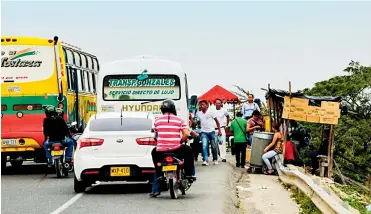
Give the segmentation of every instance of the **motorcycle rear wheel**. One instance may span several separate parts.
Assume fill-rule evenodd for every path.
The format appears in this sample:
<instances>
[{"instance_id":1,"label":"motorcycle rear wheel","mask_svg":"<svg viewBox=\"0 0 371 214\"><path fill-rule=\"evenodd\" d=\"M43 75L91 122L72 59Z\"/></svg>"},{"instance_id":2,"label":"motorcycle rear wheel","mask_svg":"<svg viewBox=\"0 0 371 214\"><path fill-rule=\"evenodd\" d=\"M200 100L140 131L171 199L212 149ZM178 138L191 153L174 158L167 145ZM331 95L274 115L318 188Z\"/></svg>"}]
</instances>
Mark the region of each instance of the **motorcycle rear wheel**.
<instances>
[{"instance_id":1,"label":"motorcycle rear wheel","mask_svg":"<svg viewBox=\"0 0 371 214\"><path fill-rule=\"evenodd\" d=\"M178 191L176 187L175 188L175 184L174 179L169 179L169 187L170 195L172 199L177 199L178 197Z\"/></svg>"},{"instance_id":2,"label":"motorcycle rear wheel","mask_svg":"<svg viewBox=\"0 0 371 214\"><path fill-rule=\"evenodd\" d=\"M57 178L61 178L63 175L63 167L61 163L60 164L60 159L55 159L54 162L54 164L56 172Z\"/></svg>"}]
</instances>

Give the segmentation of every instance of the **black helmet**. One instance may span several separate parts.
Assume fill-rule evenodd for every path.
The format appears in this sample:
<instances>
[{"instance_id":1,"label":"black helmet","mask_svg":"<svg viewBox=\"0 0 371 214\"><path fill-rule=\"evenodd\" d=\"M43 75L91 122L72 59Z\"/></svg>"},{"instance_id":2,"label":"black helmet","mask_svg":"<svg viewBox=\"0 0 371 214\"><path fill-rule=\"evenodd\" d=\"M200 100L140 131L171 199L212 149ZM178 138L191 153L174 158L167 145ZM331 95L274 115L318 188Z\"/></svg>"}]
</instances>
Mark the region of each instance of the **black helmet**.
<instances>
[{"instance_id":1,"label":"black helmet","mask_svg":"<svg viewBox=\"0 0 371 214\"><path fill-rule=\"evenodd\" d=\"M175 104L173 100L169 99L163 101L160 108L162 113L164 114L167 113L171 113L175 115L177 115Z\"/></svg>"},{"instance_id":2,"label":"black helmet","mask_svg":"<svg viewBox=\"0 0 371 214\"><path fill-rule=\"evenodd\" d=\"M56 115L56 116L61 117L63 118L64 114L64 113L63 109L59 108L57 108L55 109Z\"/></svg>"},{"instance_id":3,"label":"black helmet","mask_svg":"<svg viewBox=\"0 0 371 214\"><path fill-rule=\"evenodd\" d=\"M56 112L54 106L48 105L50 106L46 106L45 109L45 113L46 117L50 118L51 117L55 116L56 114Z\"/></svg>"}]
</instances>

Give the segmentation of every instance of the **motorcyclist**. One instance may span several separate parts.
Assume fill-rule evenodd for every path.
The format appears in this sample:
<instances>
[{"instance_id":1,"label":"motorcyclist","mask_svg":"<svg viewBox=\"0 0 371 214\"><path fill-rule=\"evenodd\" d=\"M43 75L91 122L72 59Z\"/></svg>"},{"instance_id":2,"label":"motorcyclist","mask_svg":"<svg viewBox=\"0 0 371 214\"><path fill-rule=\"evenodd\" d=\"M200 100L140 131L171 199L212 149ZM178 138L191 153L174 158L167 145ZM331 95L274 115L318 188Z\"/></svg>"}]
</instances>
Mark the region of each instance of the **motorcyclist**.
<instances>
[{"instance_id":1,"label":"motorcyclist","mask_svg":"<svg viewBox=\"0 0 371 214\"><path fill-rule=\"evenodd\" d=\"M176 108L174 102L168 99L163 101L160 109L163 115L155 119L154 128L156 133L157 145L152 151L152 157L155 168L155 176L158 180L154 180L153 187L158 186L157 181L163 180L163 176L161 173L161 168L157 166L158 162L163 160L164 156L164 152L170 151L174 152L175 156L181 159L184 159L184 168L187 179L192 182L196 179L194 169L194 159L193 152L191 147L182 143L187 142L189 134L188 126L185 121L181 118L177 116ZM161 194L155 187L153 191L150 195L151 197L155 197Z\"/></svg>"},{"instance_id":2,"label":"motorcyclist","mask_svg":"<svg viewBox=\"0 0 371 214\"><path fill-rule=\"evenodd\" d=\"M43 128L45 138L44 147L46 153L46 157L49 165L53 165L53 161L51 155L51 151L47 149L55 142L61 142L65 146L67 146L66 156L65 158L66 162L70 162L72 157L73 149L73 141L70 137L70 133L67 125L63 118L63 114L64 114L63 110L58 108L56 110L53 106L48 106L45 110L46 118L44 119Z\"/></svg>"}]
</instances>

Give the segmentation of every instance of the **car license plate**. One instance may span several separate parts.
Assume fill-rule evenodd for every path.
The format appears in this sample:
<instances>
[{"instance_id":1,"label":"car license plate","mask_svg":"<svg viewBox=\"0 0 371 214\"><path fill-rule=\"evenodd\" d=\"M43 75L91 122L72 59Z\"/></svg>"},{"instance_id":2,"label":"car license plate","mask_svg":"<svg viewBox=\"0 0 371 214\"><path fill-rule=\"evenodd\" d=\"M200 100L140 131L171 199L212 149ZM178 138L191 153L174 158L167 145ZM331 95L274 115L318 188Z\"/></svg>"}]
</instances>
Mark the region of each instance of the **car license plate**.
<instances>
[{"instance_id":1,"label":"car license plate","mask_svg":"<svg viewBox=\"0 0 371 214\"><path fill-rule=\"evenodd\" d=\"M110 172L110 176L114 177L115 176L130 176L130 167L111 167Z\"/></svg>"},{"instance_id":2,"label":"car license plate","mask_svg":"<svg viewBox=\"0 0 371 214\"><path fill-rule=\"evenodd\" d=\"M171 166L164 166L162 167L162 171L166 172L167 171L175 171L177 169L177 165L173 165Z\"/></svg>"},{"instance_id":3,"label":"car license plate","mask_svg":"<svg viewBox=\"0 0 371 214\"><path fill-rule=\"evenodd\" d=\"M63 150L59 150L61 151L51 151L51 155L54 156L64 155L63 154Z\"/></svg>"},{"instance_id":4,"label":"car license plate","mask_svg":"<svg viewBox=\"0 0 371 214\"><path fill-rule=\"evenodd\" d=\"M17 140L15 139L3 139L3 145L8 146L16 146L17 144Z\"/></svg>"}]
</instances>

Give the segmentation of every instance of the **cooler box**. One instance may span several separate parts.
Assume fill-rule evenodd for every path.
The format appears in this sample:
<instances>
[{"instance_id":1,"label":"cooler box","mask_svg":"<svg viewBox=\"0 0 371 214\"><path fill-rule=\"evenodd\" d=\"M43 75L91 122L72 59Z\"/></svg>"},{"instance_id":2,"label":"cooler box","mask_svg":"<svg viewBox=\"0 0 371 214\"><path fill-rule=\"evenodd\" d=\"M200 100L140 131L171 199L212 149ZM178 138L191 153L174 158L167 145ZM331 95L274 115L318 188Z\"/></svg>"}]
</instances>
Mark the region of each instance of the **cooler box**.
<instances>
[{"instance_id":1,"label":"cooler box","mask_svg":"<svg viewBox=\"0 0 371 214\"><path fill-rule=\"evenodd\" d=\"M264 163L262 159L262 155L264 154L264 151L265 147L271 143L274 135L274 133L266 132L254 132L253 137L253 142L251 147L250 162L250 166L255 167L261 167L265 164Z\"/></svg>"}]
</instances>

